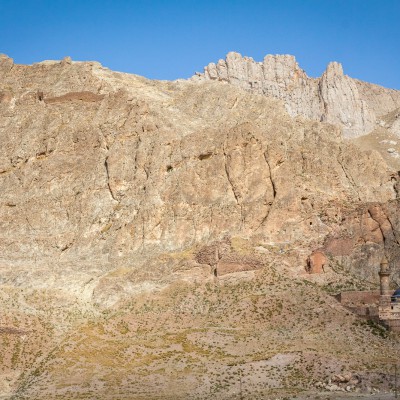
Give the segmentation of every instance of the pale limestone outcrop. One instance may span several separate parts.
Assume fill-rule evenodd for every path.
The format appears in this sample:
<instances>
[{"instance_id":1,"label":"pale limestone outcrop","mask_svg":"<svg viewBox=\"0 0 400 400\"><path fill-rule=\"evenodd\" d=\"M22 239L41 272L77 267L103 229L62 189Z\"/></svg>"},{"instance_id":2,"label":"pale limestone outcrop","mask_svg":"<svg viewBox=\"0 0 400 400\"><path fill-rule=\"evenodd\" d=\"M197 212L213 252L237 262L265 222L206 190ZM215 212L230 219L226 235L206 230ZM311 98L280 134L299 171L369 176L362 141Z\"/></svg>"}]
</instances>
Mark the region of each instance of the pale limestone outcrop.
<instances>
[{"instance_id":1,"label":"pale limestone outcrop","mask_svg":"<svg viewBox=\"0 0 400 400\"><path fill-rule=\"evenodd\" d=\"M324 110L321 117L321 121L324 121L341 126L345 137L354 137L368 133L374 129L375 125L375 115L364 100L362 100L359 94L356 83L349 77L344 75L341 64L335 62L329 64L326 70L320 78L319 85L320 96L323 102L323 106Z\"/></svg>"},{"instance_id":2,"label":"pale limestone outcrop","mask_svg":"<svg viewBox=\"0 0 400 400\"><path fill-rule=\"evenodd\" d=\"M289 55L267 55L262 62L255 62L251 57L242 57L239 53L232 52L227 55L226 60L219 60L217 64L212 63L205 67L204 74L199 74L192 79L197 80L206 79L224 81L228 82L247 90L284 100L287 111L292 116L303 115L311 119L316 119L315 116L321 114L322 108L318 98L318 86L315 80L308 77L305 73L298 65L294 57Z\"/></svg>"},{"instance_id":3,"label":"pale limestone outcrop","mask_svg":"<svg viewBox=\"0 0 400 400\"><path fill-rule=\"evenodd\" d=\"M390 89L374 84L354 79L354 81L357 85L358 91L362 99L366 101L370 109L374 111L375 115L380 118L386 115L390 112L400 107L400 91L398 90Z\"/></svg>"},{"instance_id":4,"label":"pale limestone outcrop","mask_svg":"<svg viewBox=\"0 0 400 400\"><path fill-rule=\"evenodd\" d=\"M322 76L316 79L310 78L299 66L293 56L287 55L267 55L262 62L257 62L248 57L243 57L237 53L231 52L226 56L226 60L219 60L217 64L212 63L205 67L204 73L195 75L192 79L196 81L207 80L214 80L225 81L249 91L280 99L284 101L288 113L293 116L300 115L313 120L322 121L338 125L342 128L344 137L351 138L366 134L374 129L377 116L381 115L383 110L390 111L400 103L400 93L355 80L343 74L342 66L338 63L330 63Z\"/></svg>"}]
</instances>

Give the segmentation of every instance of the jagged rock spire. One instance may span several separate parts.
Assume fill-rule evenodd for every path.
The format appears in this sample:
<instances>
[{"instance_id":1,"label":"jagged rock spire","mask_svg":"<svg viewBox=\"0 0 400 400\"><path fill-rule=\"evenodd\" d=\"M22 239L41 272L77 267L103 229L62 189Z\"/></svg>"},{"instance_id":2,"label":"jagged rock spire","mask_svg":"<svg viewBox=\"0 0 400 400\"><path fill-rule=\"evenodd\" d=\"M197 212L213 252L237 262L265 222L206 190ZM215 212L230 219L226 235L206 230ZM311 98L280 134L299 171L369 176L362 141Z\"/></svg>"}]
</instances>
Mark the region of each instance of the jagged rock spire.
<instances>
[{"instance_id":1,"label":"jagged rock spire","mask_svg":"<svg viewBox=\"0 0 400 400\"><path fill-rule=\"evenodd\" d=\"M216 80L229 82L246 90L284 100L288 113L292 116L300 115L310 119L341 125L344 137L356 137L370 132L374 127L376 117L374 113L360 96L356 83L352 78L344 75L342 65L336 62L330 63L322 76L316 79L308 77L306 73L300 68L294 56L288 55L267 55L262 62L257 62L249 57L242 57L239 53L229 52L225 60L220 60L216 63L211 63L205 67L203 74L198 74L192 79L199 80Z\"/></svg>"}]
</instances>

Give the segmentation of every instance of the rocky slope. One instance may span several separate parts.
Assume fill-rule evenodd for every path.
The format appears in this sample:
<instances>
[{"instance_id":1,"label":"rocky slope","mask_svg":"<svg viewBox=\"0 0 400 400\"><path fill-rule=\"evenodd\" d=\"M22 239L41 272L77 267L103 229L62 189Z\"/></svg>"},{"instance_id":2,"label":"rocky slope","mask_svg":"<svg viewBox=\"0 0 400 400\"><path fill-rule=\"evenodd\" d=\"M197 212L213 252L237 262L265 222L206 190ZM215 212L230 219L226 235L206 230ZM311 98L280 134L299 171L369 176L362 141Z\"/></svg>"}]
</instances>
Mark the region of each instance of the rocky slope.
<instances>
[{"instance_id":1,"label":"rocky slope","mask_svg":"<svg viewBox=\"0 0 400 400\"><path fill-rule=\"evenodd\" d=\"M346 77L338 64L332 64L319 80L308 78L290 56L270 56L262 65L232 53L225 63L207 67L205 75L189 81L161 82L108 70L96 62L47 61L29 66L17 65L8 57L0 56L0 179L2 191L0 198L0 293L3 305L0 323L2 395L17 398L233 398L240 373L252 397L323 389L322 383L342 371L355 375L350 391L391 388L393 376L378 374L397 358L398 341L376 326L367 326L329 296L345 288L376 288L378 262L386 252L395 271L399 257L399 160L371 140L395 140L400 94ZM310 255L319 250L327 259L321 274L310 275ZM372 132L353 141L343 139L342 130L346 137Z\"/></svg>"}]
</instances>

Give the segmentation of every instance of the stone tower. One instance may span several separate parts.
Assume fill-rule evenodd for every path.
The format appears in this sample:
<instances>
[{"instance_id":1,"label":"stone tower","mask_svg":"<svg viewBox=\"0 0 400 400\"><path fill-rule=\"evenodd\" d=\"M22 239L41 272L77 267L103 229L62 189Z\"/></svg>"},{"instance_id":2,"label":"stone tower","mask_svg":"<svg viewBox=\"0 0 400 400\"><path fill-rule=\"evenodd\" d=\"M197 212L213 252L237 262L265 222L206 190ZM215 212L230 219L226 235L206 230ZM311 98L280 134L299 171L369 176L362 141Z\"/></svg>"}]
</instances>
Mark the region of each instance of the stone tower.
<instances>
[{"instance_id":1,"label":"stone tower","mask_svg":"<svg viewBox=\"0 0 400 400\"><path fill-rule=\"evenodd\" d=\"M383 256L380 266L379 277L380 275L380 292L381 296L388 296L390 302L390 296L391 294L389 276L390 278L390 270L388 264L388 262L385 256Z\"/></svg>"}]
</instances>

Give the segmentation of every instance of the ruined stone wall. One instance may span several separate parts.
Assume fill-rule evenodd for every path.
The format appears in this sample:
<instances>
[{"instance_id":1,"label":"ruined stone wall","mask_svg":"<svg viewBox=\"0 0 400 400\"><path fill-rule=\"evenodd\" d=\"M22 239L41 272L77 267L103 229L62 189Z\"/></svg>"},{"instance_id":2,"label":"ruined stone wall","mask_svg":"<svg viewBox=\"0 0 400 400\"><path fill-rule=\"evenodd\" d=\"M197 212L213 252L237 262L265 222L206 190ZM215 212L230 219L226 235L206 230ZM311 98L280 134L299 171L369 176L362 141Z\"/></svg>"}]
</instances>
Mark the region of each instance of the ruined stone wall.
<instances>
[{"instance_id":1,"label":"ruined stone wall","mask_svg":"<svg viewBox=\"0 0 400 400\"><path fill-rule=\"evenodd\" d=\"M380 293L377 289L373 291L350 291L342 292L338 295L338 299L343 306L349 307L353 307L357 306L364 305L378 304L379 302Z\"/></svg>"}]
</instances>

